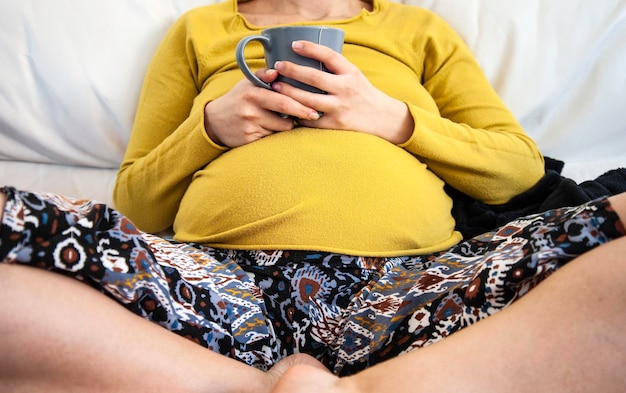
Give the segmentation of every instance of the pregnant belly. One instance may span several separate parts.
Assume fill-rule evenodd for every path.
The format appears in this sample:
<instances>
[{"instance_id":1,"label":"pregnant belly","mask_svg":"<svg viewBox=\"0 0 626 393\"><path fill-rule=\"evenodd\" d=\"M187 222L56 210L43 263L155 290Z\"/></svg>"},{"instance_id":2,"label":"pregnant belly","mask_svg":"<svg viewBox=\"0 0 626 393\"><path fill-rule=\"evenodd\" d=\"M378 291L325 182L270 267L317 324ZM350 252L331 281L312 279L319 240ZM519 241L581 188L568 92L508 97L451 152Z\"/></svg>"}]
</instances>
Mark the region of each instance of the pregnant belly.
<instances>
[{"instance_id":1,"label":"pregnant belly","mask_svg":"<svg viewBox=\"0 0 626 393\"><path fill-rule=\"evenodd\" d=\"M377 137L354 132L301 129L274 135L227 152L197 173L182 202L175 224L176 239L224 247L254 249L299 249L367 253L371 255L400 253L404 251L427 249L452 242L454 222L450 214L451 202L443 190L443 182L415 157L402 149Z\"/></svg>"}]
</instances>

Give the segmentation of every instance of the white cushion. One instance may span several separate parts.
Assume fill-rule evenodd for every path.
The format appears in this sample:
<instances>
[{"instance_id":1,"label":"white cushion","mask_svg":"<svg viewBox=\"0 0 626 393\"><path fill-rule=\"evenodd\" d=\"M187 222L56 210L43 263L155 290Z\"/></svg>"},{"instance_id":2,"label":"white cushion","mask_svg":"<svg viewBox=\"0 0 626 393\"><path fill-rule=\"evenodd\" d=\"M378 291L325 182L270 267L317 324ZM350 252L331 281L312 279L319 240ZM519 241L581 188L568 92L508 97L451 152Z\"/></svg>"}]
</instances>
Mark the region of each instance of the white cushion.
<instances>
[{"instance_id":1,"label":"white cushion","mask_svg":"<svg viewBox=\"0 0 626 393\"><path fill-rule=\"evenodd\" d=\"M0 59L0 72L2 76L0 90L0 158L5 159L111 168L118 167L125 148L133 118L138 94L146 66L163 33L181 10L180 5L173 1L95 0L56 0L52 2L34 0L4 1L0 6ZM193 6L193 1L180 1L187 7Z\"/></svg>"}]
</instances>

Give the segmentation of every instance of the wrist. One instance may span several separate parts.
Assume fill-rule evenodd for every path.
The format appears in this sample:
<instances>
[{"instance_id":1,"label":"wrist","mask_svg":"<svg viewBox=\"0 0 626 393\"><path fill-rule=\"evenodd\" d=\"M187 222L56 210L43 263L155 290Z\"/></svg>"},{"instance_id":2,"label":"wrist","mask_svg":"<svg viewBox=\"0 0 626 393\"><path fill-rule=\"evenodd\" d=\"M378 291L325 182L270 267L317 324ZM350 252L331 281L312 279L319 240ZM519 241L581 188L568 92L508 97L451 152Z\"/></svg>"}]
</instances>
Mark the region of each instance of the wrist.
<instances>
[{"instance_id":1,"label":"wrist","mask_svg":"<svg viewBox=\"0 0 626 393\"><path fill-rule=\"evenodd\" d=\"M387 135L387 140L392 143L397 145L401 145L407 142L411 137L413 133L415 125L412 115L407 105L403 102L394 99L389 114L389 119L385 122L387 125L386 129Z\"/></svg>"},{"instance_id":2,"label":"wrist","mask_svg":"<svg viewBox=\"0 0 626 393\"><path fill-rule=\"evenodd\" d=\"M2 220L6 203L7 199L7 194L1 191L0 192L0 223Z\"/></svg>"},{"instance_id":3,"label":"wrist","mask_svg":"<svg viewBox=\"0 0 626 393\"><path fill-rule=\"evenodd\" d=\"M203 121L203 127L205 133L212 142L219 146L226 147L222 142L215 132L210 122L209 107L212 101L210 101L205 105Z\"/></svg>"}]
</instances>

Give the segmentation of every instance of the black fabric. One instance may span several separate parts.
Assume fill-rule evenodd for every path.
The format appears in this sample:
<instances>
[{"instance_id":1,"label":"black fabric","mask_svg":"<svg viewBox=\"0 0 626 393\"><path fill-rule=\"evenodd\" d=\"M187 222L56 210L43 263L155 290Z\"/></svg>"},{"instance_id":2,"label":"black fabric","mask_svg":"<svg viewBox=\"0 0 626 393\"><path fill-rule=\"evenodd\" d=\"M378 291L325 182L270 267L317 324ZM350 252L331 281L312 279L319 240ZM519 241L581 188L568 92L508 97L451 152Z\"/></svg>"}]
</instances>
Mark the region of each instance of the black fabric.
<instances>
[{"instance_id":1,"label":"black fabric","mask_svg":"<svg viewBox=\"0 0 626 393\"><path fill-rule=\"evenodd\" d=\"M613 169L599 176L595 179L578 183L573 180L561 175L564 163L558 160L546 157L546 172L543 178L531 189L515 197L507 203L502 205L488 205L472 198L448 186L447 191L453 199L453 215L456 221L456 229L462 233L465 239L487 232L519 217L561 207L578 205L599 198L626 192L626 168Z\"/></svg>"}]
</instances>

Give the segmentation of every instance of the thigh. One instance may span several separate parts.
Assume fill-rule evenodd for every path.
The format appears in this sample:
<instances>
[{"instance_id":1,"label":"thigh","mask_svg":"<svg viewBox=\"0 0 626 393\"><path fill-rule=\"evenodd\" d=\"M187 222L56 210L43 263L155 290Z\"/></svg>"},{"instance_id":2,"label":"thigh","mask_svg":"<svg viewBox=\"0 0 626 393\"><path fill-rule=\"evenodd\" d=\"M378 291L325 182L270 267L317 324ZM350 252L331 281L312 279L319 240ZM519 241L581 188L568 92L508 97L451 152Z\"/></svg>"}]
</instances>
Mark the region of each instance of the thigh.
<instances>
[{"instance_id":1,"label":"thigh","mask_svg":"<svg viewBox=\"0 0 626 393\"><path fill-rule=\"evenodd\" d=\"M17 263L50 270L78 279L108 295L135 313L207 348L260 368L268 368L280 358L271 325L267 321L264 303L254 283L231 258L218 259L212 254L191 245L173 242L140 231L124 216L105 205L87 201L80 201L51 194L31 193L7 189L8 200L1 226L0 260L5 263Z\"/></svg>"},{"instance_id":2,"label":"thigh","mask_svg":"<svg viewBox=\"0 0 626 393\"><path fill-rule=\"evenodd\" d=\"M554 210L516 220L500 228L460 244L448 251L434 255L397 259L379 280L371 285L353 302L351 314L339 336L344 340L337 352L338 359L334 371L339 374L350 374L377 363L436 342L503 309L521 297L566 263L600 245L623 235L618 217L612 210L606 200L597 200L581 206Z\"/></svg>"}]
</instances>

